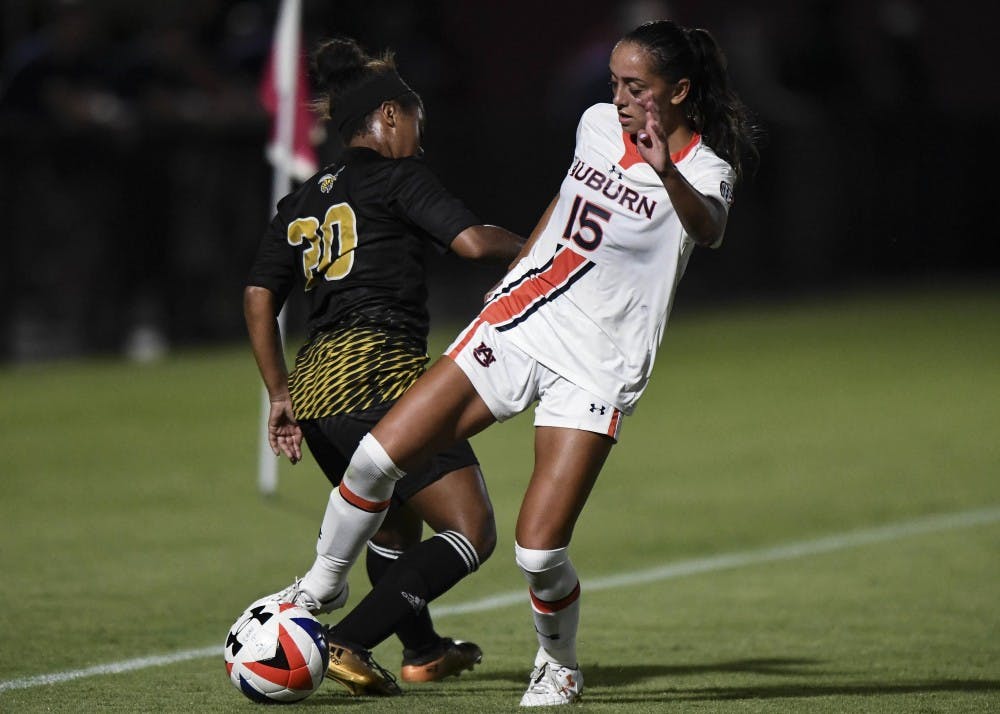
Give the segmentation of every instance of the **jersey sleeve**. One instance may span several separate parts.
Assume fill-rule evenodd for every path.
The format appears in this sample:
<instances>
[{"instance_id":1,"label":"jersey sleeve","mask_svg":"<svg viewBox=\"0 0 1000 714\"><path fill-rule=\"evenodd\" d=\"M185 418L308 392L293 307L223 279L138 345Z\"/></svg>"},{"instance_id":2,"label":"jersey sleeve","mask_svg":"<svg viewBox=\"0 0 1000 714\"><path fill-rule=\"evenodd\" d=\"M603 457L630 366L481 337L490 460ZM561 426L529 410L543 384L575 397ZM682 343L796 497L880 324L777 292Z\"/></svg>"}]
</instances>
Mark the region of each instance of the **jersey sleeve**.
<instances>
[{"instance_id":1,"label":"jersey sleeve","mask_svg":"<svg viewBox=\"0 0 1000 714\"><path fill-rule=\"evenodd\" d=\"M586 140L586 132L592 132L596 118L600 115L601 109L601 104L596 104L586 108L580 116L580 120L576 124L576 141L577 147Z\"/></svg>"},{"instance_id":2,"label":"jersey sleeve","mask_svg":"<svg viewBox=\"0 0 1000 714\"><path fill-rule=\"evenodd\" d=\"M704 160L700 162L688 180L695 189L701 193L722 203L728 213L733 201L733 187L735 180L735 174L730 165L720 158L713 156L706 156Z\"/></svg>"},{"instance_id":3,"label":"jersey sleeve","mask_svg":"<svg viewBox=\"0 0 1000 714\"><path fill-rule=\"evenodd\" d=\"M404 159L395 165L387 185L386 202L390 210L401 220L417 227L429 236L436 248L443 252L447 250L456 236L468 227L481 224L480 220L458 199L449 192L426 165L418 159Z\"/></svg>"},{"instance_id":4,"label":"jersey sleeve","mask_svg":"<svg viewBox=\"0 0 1000 714\"><path fill-rule=\"evenodd\" d=\"M276 295L280 305L284 302L294 285L295 273L296 251L286 242L286 221L282 218L279 204L279 210L275 215L262 238L247 280L247 285L267 288Z\"/></svg>"}]
</instances>

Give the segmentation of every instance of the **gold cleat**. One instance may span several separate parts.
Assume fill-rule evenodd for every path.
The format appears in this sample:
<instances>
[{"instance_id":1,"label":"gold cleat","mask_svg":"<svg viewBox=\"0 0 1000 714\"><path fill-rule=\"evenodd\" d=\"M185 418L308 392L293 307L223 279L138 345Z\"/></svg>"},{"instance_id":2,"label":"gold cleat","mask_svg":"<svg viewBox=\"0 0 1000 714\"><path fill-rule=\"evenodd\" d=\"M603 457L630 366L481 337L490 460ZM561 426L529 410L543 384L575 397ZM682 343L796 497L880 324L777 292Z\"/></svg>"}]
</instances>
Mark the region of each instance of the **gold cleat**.
<instances>
[{"instance_id":1,"label":"gold cleat","mask_svg":"<svg viewBox=\"0 0 1000 714\"><path fill-rule=\"evenodd\" d=\"M483 653L479 647L473 643L453 640L445 637L442 641L443 651L435 652L421 658L404 658L401 671L401 677L405 682L414 683L420 683L438 681L450 676L458 676L462 671L472 670L475 665L481 662Z\"/></svg>"},{"instance_id":2,"label":"gold cleat","mask_svg":"<svg viewBox=\"0 0 1000 714\"><path fill-rule=\"evenodd\" d=\"M393 676L374 661L369 651L361 649L352 649L331 641L329 664L325 677L343 685L350 694L357 696L397 696L403 694Z\"/></svg>"}]
</instances>

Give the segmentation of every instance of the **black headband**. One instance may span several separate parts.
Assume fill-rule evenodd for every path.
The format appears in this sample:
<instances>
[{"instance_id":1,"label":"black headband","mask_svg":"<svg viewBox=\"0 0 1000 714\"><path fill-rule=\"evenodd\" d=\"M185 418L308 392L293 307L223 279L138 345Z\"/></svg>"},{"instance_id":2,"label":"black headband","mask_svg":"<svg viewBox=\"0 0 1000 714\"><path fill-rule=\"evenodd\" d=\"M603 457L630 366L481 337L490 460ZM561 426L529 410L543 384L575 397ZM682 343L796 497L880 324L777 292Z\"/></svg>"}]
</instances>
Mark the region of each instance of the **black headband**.
<instances>
[{"instance_id":1,"label":"black headband","mask_svg":"<svg viewBox=\"0 0 1000 714\"><path fill-rule=\"evenodd\" d=\"M395 71L389 71L375 75L356 88L348 92L337 101L337 105L331 116L331 122L339 134L348 123L368 114L386 101L390 101L413 91L400 77Z\"/></svg>"}]
</instances>

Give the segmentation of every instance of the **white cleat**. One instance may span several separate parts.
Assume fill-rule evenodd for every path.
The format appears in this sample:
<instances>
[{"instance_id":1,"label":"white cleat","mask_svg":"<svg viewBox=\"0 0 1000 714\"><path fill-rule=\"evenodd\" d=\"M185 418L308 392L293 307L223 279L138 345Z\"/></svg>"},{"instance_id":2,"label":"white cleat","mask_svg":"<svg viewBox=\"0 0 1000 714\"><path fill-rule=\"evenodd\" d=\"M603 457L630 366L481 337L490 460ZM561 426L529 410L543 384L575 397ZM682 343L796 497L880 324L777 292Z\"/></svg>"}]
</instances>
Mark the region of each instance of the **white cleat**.
<instances>
[{"instance_id":1,"label":"white cleat","mask_svg":"<svg viewBox=\"0 0 1000 714\"><path fill-rule=\"evenodd\" d=\"M281 602L292 603L307 610L313 615L326 614L343 607L346 603L349 595L349 587L346 582L342 588L332 599L325 601L321 601L302 588L300 579L296 578L295 582L279 592L260 598L249 606L250 608L266 602Z\"/></svg>"},{"instance_id":2,"label":"white cleat","mask_svg":"<svg viewBox=\"0 0 1000 714\"><path fill-rule=\"evenodd\" d=\"M579 700L583 690L583 676L579 667L570 667L551 663L539 656L535 659L535 666L530 678L529 685L519 705L526 707L536 706L551 706L569 704Z\"/></svg>"}]
</instances>

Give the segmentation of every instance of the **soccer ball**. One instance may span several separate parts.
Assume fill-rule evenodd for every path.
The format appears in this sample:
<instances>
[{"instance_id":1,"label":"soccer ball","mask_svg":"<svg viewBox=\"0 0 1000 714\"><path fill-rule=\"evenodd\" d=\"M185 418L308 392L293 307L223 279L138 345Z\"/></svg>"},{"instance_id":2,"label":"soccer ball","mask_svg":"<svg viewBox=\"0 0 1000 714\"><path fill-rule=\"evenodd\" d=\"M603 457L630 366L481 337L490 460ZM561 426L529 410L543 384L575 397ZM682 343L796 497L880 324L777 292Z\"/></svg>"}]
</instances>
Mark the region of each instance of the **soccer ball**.
<instances>
[{"instance_id":1,"label":"soccer ball","mask_svg":"<svg viewBox=\"0 0 1000 714\"><path fill-rule=\"evenodd\" d=\"M226 669L234 686L252 700L263 703L300 701L314 693L322 683L329 662L329 649L324 628L307 610L291 603L269 601L252 605L236 621L228 633L224 649Z\"/></svg>"}]
</instances>

